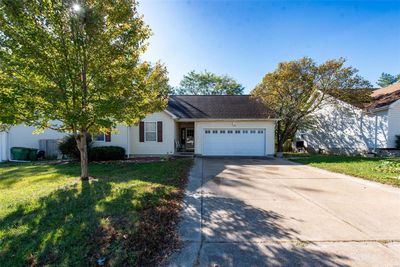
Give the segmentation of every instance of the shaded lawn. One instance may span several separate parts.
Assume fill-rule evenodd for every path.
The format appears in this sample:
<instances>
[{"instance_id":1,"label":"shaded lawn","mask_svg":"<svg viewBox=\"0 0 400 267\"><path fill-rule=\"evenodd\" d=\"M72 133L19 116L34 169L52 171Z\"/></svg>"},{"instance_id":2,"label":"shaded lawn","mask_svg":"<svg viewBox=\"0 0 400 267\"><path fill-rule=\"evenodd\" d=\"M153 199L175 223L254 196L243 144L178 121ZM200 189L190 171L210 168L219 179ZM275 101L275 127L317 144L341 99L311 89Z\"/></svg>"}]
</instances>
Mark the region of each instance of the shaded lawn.
<instances>
[{"instance_id":1,"label":"shaded lawn","mask_svg":"<svg viewBox=\"0 0 400 267\"><path fill-rule=\"evenodd\" d=\"M97 178L88 182L80 182L78 164L52 165L40 165L9 163L0 165L0 266L48 265L65 266L94 266L98 260L104 261L105 265L127 265L148 264L158 256L160 252L177 241L173 231L187 173L191 165L191 160L183 159L173 161L146 163L125 163L91 164L89 168L91 176Z\"/></svg>"},{"instance_id":2,"label":"shaded lawn","mask_svg":"<svg viewBox=\"0 0 400 267\"><path fill-rule=\"evenodd\" d=\"M300 163L336 172L355 176L366 179L375 181L400 187L400 158L376 158L354 157L344 156L322 155L308 155L302 154L298 155L294 154L290 154L285 156L291 160Z\"/></svg>"}]
</instances>

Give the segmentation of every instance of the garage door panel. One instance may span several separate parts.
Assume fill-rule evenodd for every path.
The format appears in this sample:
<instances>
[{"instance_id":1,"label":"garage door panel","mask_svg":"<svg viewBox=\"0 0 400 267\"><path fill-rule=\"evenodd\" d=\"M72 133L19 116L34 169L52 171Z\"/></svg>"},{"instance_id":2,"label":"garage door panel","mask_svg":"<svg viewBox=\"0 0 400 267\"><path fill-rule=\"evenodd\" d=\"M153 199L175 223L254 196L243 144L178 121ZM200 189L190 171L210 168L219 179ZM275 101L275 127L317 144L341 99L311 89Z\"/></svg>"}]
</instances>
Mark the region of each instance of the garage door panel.
<instances>
[{"instance_id":1,"label":"garage door panel","mask_svg":"<svg viewBox=\"0 0 400 267\"><path fill-rule=\"evenodd\" d=\"M225 129L208 129L204 130L203 137L203 155L238 155L261 156L265 154L265 129Z\"/></svg>"}]
</instances>

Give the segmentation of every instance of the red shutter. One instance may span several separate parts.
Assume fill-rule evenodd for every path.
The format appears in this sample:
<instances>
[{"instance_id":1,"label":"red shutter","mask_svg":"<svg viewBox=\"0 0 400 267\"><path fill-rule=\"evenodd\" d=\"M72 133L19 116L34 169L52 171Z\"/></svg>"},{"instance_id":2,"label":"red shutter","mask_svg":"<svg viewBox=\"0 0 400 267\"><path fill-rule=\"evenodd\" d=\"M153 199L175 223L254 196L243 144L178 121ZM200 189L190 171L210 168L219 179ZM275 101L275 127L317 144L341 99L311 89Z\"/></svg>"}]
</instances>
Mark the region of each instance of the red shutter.
<instances>
[{"instance_id":1,"label":"red shutter","mask_svg":"<svg viewBox=\"0 0 400 267\"><path fill-rule=\"evenodd\" d=\"M140 142L144 142L144 122L141 121L139 124L139 140Z\"/></svg>"},{"instance_id":2,"label":"red shutter","mask_svg":"<svg viewBox=\"0 0 400 267\"><path fill-rule=\"evenodd\" d=\"M105 134L105 142L111 142L111 132L109 132Z\"/></svg>"},{"instance_id":3,"label":"red shutter","mask_svg":"<svg viewBox=\"0 0 400 267\"><path fill-rule=\"evenodd\" d=\"M157 124L157 140L158 142L162 142L163 141L162 134L163 136L162 121L158 121Z\"/></svg>"}]
</instances>

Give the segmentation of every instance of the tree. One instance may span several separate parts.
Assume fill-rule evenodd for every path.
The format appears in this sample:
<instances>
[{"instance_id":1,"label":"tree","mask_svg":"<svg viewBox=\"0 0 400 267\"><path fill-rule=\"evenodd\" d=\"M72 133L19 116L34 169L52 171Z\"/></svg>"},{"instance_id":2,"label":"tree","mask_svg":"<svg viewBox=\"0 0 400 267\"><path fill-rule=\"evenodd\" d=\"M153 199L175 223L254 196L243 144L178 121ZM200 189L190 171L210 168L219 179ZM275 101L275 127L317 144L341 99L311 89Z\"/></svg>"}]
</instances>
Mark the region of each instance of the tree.
<instances>
[{"instance_id":1,"label":"tree","mask_svg":"<svg viewBox=\"0 0 400 267\"><path fill-rule=\"evenodd\" d=\"M206 71L197 73L194 70L185 75L180 83L180 87L175 90L175 94L190 95L239 95L243 93L244 88L241 84L237 83L234 79L226 75L219 76L210 72Z\"/></svg>"},{"instance_id":2,"label":"tree","mask_svg":"<svg viewBox=\"0 0 400 267\"><path fill-rule=\"evenodd\" d=\"M320 108L332 98L328 96L342 89L348 89L367 88L371 86L369 82L357 75L357 70L351 67L344 67L345 60L341 58L336 60L331 60L319 65L315 63L312 59L306 57L298 60L280 63L275 71L266 74L261 82L250 94L258 98L270 108L274 110L280 119L277 123L276 133L277 147L277 152L282 152L284 142L293 137L299 127L309 124L311 118L310 114Z\"/></svg>"},{"instance_id":3,"label":"tree","mask_svg":"<svg viewBox=\"0 0 400 267\"><path fill-rule=\"evenodd\" d=\"M148 114L162 109L166 106L168 91L168 82L166 68L159 63L153 64L140 60L140 56L145 52L151 31L136 10L137 3L133 0L116 1L90 0L69 1L65 0L1 0L0 5L0 103L1 107L0 124L14 125L20 123L34 126L40 129L48 128L73 134L80 152L82 181L88 179L88 162L86 138L88 134L111 131L117 124L132 125Z\"/></svg>"},{"instance_id":4,"label":"tree","mask_svg":"<svg viewBox=\"0 0 400 267\"><path fill-rule=\"evenodd\" d=\"M400 81L400 74L397 75L397 76L386 73L382 73L379 79L378 80L377 85L381 87L381 88L386 87L398 81Z\"/></svg>"}]
</instances>

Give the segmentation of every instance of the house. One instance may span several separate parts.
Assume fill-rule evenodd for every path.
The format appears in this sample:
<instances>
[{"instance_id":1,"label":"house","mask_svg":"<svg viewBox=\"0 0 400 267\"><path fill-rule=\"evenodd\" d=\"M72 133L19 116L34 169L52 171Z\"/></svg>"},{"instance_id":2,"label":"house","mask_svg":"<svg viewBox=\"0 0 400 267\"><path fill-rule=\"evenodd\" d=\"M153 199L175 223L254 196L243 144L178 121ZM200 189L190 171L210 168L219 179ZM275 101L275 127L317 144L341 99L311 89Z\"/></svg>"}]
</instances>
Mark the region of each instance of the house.
<instances>
[{"instance_id":1,"label":"house","mask_svg":"<svg viewBox=\"0 0 400 267\"><path fill-rule=\"evenodd\" d=\"M166 109L164 111L151 114L146 117L138 124L130 127L119 125L114 133L110 135L100 134L94 137L94 145L103 146L111 145L124 147L128 156L154 156L167 155L184 152L207 156L265 156L274 154L274 130L277 119L274 113L257 100L247 95L233 96L188 96L171 96ZM10 159L10 147L44 148L39 145L48 140L52 141L62 139L66 134L47 129L44 133L33 135L34 128L22 125L12 127L8 132L1 133L0 140L2 160Z\"/></svg>"},{"instance_id":2,"label":"house","mask_svg":"<svg viewBox=\"0 0 400 267\"><path fill-rule=\"evenodd\" d=\"M395 143L396 135L400 135L400 83L399 82L390 86L372 91L370 96L371 100L363 106L356 106L345 101L338 99L331 101L312 114L315 121L314 128L298 131L297 138L304 141L308 150L342 154L364 154L370 152L382 152L382 151L395 148Z\"/></svg>"}]
</instances>

